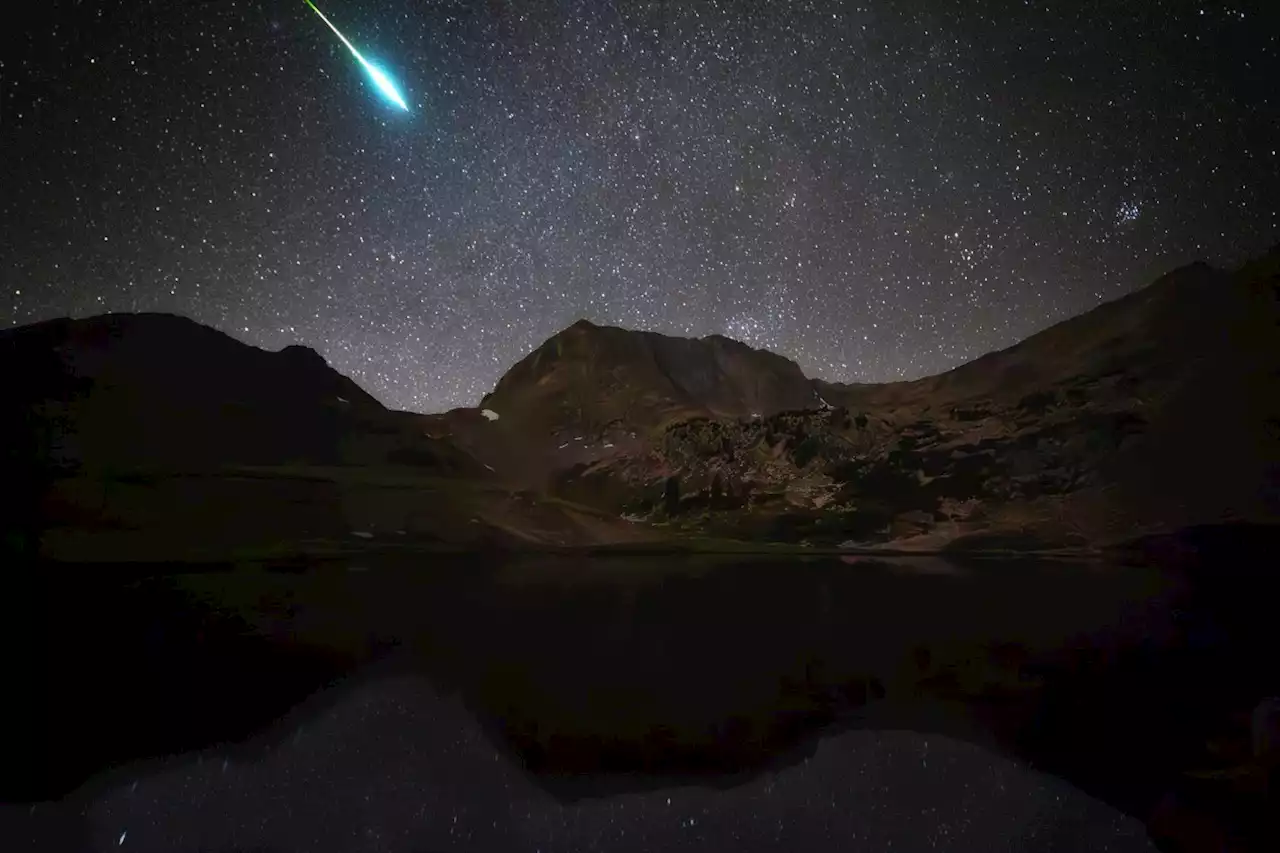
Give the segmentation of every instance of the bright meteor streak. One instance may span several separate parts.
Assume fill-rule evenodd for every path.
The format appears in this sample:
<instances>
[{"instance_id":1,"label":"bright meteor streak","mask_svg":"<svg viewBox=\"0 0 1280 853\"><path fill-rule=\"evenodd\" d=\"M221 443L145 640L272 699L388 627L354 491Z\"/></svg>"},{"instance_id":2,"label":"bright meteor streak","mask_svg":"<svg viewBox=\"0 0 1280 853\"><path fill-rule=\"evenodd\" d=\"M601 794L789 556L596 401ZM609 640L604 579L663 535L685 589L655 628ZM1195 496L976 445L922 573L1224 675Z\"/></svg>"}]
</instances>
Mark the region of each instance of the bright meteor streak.
<instances>
[{"instance_id":1,"label":"bright meteor streak","mask_svg":"<svg viewBox=\"0 0 1280 853\"><path fill-rule=\"evenodd\" d=\"M329 20L315 5L311 0L304 0L307 4L337 36L351 52L369 75L383 96L390 100L403 110L408 111L409 107L389 77L382 70L365 59L351 43Z\"/></svg>"}]
</instances>

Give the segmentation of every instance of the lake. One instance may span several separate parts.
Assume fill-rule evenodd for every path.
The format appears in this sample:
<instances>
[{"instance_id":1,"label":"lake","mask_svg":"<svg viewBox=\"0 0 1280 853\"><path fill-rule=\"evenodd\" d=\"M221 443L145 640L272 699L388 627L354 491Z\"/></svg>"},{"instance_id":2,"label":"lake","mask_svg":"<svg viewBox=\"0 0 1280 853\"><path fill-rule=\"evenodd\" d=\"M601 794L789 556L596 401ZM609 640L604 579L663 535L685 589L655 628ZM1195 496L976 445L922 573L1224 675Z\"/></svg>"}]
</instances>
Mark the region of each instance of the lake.
<instances>
[{"instance_id":1,"label":"lake","mask_svg":"<svg viewBox=\"0 0 1280 853\"><path fill-rule=\"evenodd\" d=\"M196 839L229 849L321 849L326 838L342 849L784 849L842 849L857 839L872 849L1016 849L1152 849L1148 834L1233 831L1261 838L1265 802L1207 777L1247 732L1248 710L1276 691L1276 637L1264 629L1266 604L1254 570L1187 571L1070 561L950 561L934 557L879 559L851 557L822 559L381 557L290 570L261 566L146 571L108 567L50 567L27 578L23 653L15 656L26 726L8 732L4 801L22 801L20 834L37 845L55 835L84 849L176 849Z\"/></svg>"}]
</instances>

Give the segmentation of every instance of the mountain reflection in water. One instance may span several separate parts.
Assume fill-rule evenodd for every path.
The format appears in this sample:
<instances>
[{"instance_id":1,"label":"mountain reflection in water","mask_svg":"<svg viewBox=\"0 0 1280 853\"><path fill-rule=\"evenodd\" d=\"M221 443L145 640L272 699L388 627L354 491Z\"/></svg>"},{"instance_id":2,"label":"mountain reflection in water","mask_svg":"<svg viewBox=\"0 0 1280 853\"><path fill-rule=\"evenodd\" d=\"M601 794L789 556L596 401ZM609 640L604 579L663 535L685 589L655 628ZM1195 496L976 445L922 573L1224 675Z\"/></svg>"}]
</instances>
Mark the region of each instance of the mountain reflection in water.
<instances>
[{"instance_id":1,"label":"mountain reflection in water","mask_svg":"<svg viewBox=\"0 0 1280 853\"><path fill-rule=\"evenodd\" d=\"M1266 693L1256 638L1227 631L1187 577L1153 569L1068 562L985 562L960 565L933 558L894 560L611 559L370 561L290 573L246 566L227 571L124 576L109 569L50 569L37 587L57 608L41 632L55 678L47 681L45 736L37 745L21 794L60 797L95 773L99 776L63 801L22 808L30 838L57 827L96 849L295 849L706 849L844 849L853 841L873 849L1150 849L1143 825L1195 763L1224 720ZM201 749L200 754L100 773L111 764Z\"/></svg>"}]
</instances>

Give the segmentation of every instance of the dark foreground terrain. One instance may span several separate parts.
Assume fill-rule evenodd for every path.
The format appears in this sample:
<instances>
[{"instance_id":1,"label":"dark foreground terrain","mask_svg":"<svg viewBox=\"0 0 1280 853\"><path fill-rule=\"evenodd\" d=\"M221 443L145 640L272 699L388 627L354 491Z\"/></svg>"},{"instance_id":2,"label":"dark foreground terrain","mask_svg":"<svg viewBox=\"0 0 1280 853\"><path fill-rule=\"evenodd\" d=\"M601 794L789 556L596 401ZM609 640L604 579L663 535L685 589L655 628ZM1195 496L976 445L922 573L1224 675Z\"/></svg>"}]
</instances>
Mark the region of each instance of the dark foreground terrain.
<instances>
[{"instance_id":1,"label":"dark foreground terrain","mask_svg":"<svg viewBox=\"0 0 1280 853\"><path fill-rule=\"evenodd\" d=\"M606 811L616 832L621 810L685 803L680 830L704 849L846 849L857 831L877 849L988 849L996 836L1015 849L1142 849L1143 834L1112 825L1080 791L1129 816L1163 850L1277 849L1273 760L1251 743L1251 712L1280 689L1265 560L1275 537L1243 529L1215 529L1146 548L1147 564L865 558L764 560L387 558L295 568L257 565L154 568L52 565L22 576L10 607L6 694L19 719L4 730L3 801L27 804L3 812L5 849L198 849L195 839L227 839L217 849L531 849L544 841L557 849L628 848L641 841L584 828ZM795 790L814 773L803 805L779 806L777 839L729 836L772 814L762 798L735 819L742 798ZM347 750L347 758L279 772L268 770L302 740L316 750ZM863 815L843 830L811 801L846 795L853 785L867 788L838 813ZM1059 783L1068 782L1025 815L1006 798ZM444 772L453 822L441 818L445 794L410 793ZM885 823L874 801L921 812ZM931 824L925 813L942 803L964 814ZM1021 827L980 829L997 814ZM200 829L199 810L228 813ZM324 843L297 837L298 825L322 834ZM357 816L338 794L367 801ZM394 828L403 837L346 836Z\"/></svg>"}]
</instances>

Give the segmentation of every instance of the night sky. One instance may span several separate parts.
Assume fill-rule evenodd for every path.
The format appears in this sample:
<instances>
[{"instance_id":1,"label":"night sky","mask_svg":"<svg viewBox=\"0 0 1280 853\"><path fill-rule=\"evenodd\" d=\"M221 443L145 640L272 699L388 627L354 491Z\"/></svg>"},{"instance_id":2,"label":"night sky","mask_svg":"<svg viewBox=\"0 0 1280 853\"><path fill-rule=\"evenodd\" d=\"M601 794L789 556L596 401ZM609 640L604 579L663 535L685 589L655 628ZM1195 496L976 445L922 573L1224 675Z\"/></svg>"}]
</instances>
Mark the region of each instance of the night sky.
<instances>
[{"instance_id":1,"label":"night sky","mask_svg":"<svg viewBox=\"0 0 1280 853\"><path fill-rule=\"evenodd\" d=\"M517 358L577 318L683 335L725 334L794 357L809 374L840 381L886 381L938 372L1145 284L1163 271L1198 258L1233 264L1280 241L1280 56L1272 0L1229 3L894 0L874 3L575 0L316 0L320 10L401 87L408 113L381 99L353 57L302 0L44 2L24 6L25 27L6 27L0 58L0 324L136 309L182 313L269 349L306 342L390 406L428 411L473 404Z\"/></svg>"},{"instance_id":2,"label":"night sky","mask_svg":"<svg viewBox=\"0 0 1280 853\"><path fill-rule=\"evenodd\" d=\"M456 698L442 698L419 679L369 681L332 701L321 695L311 705L330 704L321 714L295 714L265 750L239 754L216 751L118 771L66 801L10 809L12 850L47 849L52 835L76 826L83 834L74 850L168 852L188 850L419 853L453 850L535 853L586 853L590 851L894 851L928 853L1154 851L1142 825L1063 781L960 740L908 731L852 731L824 739L810 759L725 790L688 785L567 802L557 801L492 744Z\"/></svg>"}]
</instances>

